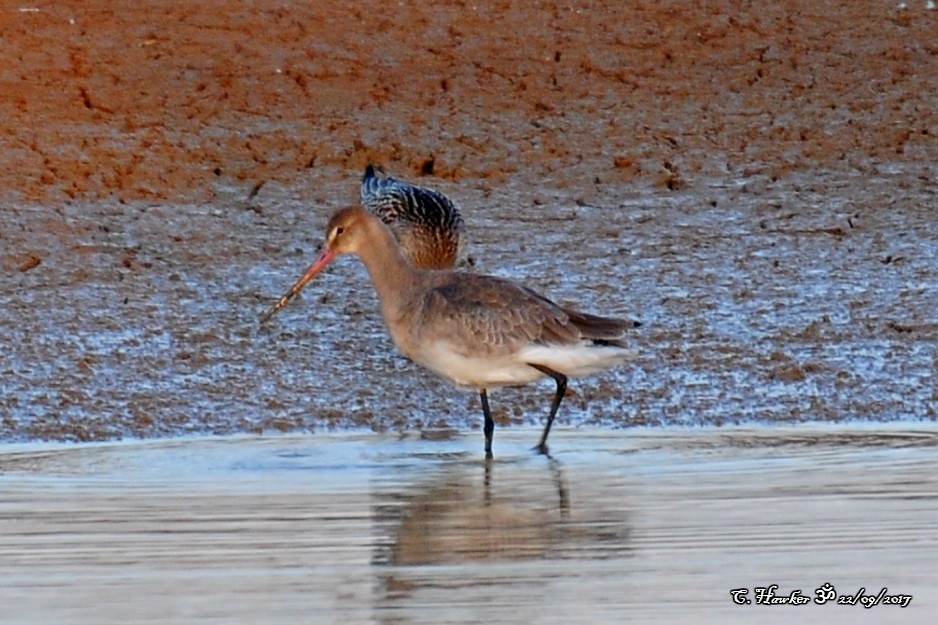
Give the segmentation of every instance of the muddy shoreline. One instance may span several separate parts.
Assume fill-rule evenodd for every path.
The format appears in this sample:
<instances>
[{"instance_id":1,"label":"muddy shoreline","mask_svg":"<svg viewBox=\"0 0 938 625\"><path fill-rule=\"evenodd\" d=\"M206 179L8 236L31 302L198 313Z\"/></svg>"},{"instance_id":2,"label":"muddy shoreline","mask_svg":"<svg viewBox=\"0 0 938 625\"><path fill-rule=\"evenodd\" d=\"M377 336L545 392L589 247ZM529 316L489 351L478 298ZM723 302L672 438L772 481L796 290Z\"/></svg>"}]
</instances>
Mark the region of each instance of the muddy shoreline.
<instances>
[{"instance_id":1,"label":"muddy shoreline","mask_svg":"<svg viewBox=\"0 0 938 625\"><path fill-rule=\"evenodd\" d=\"M575 382L559 417L559 427L934 420L938 417L938 237L935 230L938 148L936 10L875 2L786 2L746 8L727 2L699 8L648 2L542 4L526 10L510 3L390 7L377 2L275 8L214 1L138 3L131 12L102 1L3 8L1 34L8 61L1 73L0 264L0 376L0 440L98 440L273 431L469 429L480 426L478 398L450 389L397 356L383 330L366 276L355 262L340 263L264 329L256 317L312 260L330 211L355 199L362 167L370 161L445 192L462 206L479 270L516 277L559 300L607 314L633 315L646 323L633 339L642 356L633 367ZM548 408L547 384L493 397L498 427L537 423Z\"/></svg>"}]
</instances>

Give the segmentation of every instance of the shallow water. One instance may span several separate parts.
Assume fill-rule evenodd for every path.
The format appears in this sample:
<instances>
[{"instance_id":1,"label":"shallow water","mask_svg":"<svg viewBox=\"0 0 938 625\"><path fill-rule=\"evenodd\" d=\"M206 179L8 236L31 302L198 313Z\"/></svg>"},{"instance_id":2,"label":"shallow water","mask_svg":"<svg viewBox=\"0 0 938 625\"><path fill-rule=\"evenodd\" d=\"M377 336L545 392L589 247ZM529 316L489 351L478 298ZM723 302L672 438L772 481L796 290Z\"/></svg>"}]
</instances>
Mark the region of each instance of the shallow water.
<instances>
[{"instance_id":1,"label":"shallow water","mask_svg":"<svg viewBox=\"0 0 938 625\"><path fill-rule=\"evenodd\" d=\"M538 431L519 429L497 432L495 461L482 460L480 433L419 439L368 434L224 438L76 445L9 444L0 451L0 572L4 596L0 610L2 623L465 623L782 622L931 623L938 604L933 592L938 578L938 427L918 424L901 426L801 426L797 428L643 429L621 432L559 427L553 434L553 460L529 452ZM810 599L827 582L839 593L912 595L908 607L813 604L798 606L734 605L729 590L745 588L754 600L755 588L778 584L777 596L798 590Z\"/></svg>"}]
</instances>

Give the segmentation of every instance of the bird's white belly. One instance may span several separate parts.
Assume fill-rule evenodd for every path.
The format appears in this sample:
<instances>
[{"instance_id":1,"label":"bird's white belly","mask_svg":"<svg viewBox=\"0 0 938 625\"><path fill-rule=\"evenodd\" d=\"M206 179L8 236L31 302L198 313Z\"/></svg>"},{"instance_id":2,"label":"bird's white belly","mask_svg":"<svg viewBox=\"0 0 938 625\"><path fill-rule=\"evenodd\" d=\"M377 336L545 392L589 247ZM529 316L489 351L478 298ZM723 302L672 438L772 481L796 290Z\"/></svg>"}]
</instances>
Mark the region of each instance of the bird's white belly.
<instances>
[{"instance_id":1,"label":"bird's white belly","mask_svg":"<svg viewBox=\"0 0 938 625\"><path fill-rule=\"evenodd\" d=\"M518 358L527 363L535 363L572 377L590 375L614 367L634 358L638 355L632 350L616 346L595 345L590 342L582 342L577 344L563 345L533 345L519 349Z\"/></svg>"},{"instance_id":2,"label":"bird's white belly","mask_svg":"<svg viewBox=\"0 0 938 625\"><path fill-rule=\"evenodd\" d=\"M545 374L530 365L541 365L568 376L589 375L617 365L635 357L633 350L610 346L597 346L587 342L567 345L532 345L510 352L499 354L486 353L482 349L477 356L454 348L448 341L436 341L409 355L414 361L439 375L460 385L478 388L485 388L526 384L539 378Z\"/></svg>"},{"instance_id":3,"label":"bird's white belly","mask_svg":"<svg viewBox=\"0 0 938 625\"><path fill-rule=\"evenodd\" d=\"M461 354L444 341L440 341L427 346L411 356L417 363L429 369L441 377L447 378L458 385L476 388L491 388L501 386L522 385L540 378L543 374L525 362L519 360L516 354L488 356L477 356Z\"/></svg>"}]
</instances>

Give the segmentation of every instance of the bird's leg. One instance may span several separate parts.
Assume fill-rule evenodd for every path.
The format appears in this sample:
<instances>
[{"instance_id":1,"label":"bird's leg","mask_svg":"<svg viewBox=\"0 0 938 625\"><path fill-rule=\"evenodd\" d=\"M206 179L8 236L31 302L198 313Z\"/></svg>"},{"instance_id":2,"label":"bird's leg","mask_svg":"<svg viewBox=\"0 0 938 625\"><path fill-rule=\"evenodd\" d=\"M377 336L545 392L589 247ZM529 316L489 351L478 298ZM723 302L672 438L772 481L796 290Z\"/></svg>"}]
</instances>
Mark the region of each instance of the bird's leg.
<instances>
[{"instance_id":1,"label":"bird's leg","mask_svg":"<svg viewBox=\"0 0 938 625\"><path fill-rule=\"evenodd\" d=\"M486 389L482 388L480 392L481 401L485 420L483 430L485 438L485 452L487 458L492 458L492 442L494 430L494 422L492 418L487 396Z\"/></svg>"},{"instance_id":2,"label":"bird's leg","mask_svg":"<svg viewBox=\"0 0 938 625\"><path fill-rule=\"evenodd\" d=\"M554 419L560 404L565 395L567 383L567 376L543 365L528 363L532 367L554 379L557 385L557 388L546 424L539 443L536 448L540 454L547 454L547 447L546 442Z\"/></svg>"}]
</instances>

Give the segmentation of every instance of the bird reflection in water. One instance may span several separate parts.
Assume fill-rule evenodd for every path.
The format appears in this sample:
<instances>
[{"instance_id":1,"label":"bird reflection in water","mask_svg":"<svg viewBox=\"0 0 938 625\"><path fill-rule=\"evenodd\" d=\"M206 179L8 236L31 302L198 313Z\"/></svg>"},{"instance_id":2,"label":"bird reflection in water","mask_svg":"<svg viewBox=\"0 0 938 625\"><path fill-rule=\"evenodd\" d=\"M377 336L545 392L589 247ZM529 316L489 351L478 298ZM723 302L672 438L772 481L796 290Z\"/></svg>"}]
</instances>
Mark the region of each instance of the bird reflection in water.
<instances>
[{"instance_id":1,"label":"bird reflection in water","mask_svg":"<svg viewBox=\"0 0 938 625\"><path fill-rule=\"evenodd\" d=\"M417 494L407 497L405 506L384 507L386 514L379 514L389 530L391 542L379 549L375 563L399 565L454 563L487 560L511 560L546 557L560 548L577 531L570 523L570 494L560 463L554 459L541 457L534 468L528 459L518 463L500 461L497 467L492 459L486 459L478 474L463 465L446 471L422 486Z\"/></svg>"},{"instance_id":2,"label":"bird reflection in water","mask_svg":"<svg viewBox=\"0 0 938 625\"><path fill-rule=\"evenodd\" d=\"M533 588L539 589L533 595L543 598L544 589L562 579L570 581L569 591L576 593L580 582L587 596L596 583L585 582L584 571L606 571L606 563L621 563L632 551L628 518L631 503L622 496L621 475L604 473L578 463L576 472L547 455L477 463L449 459L442 471L427 481L402 487L398 476L387 476L376 483L374 515L375 549L372 564L377 567L376 610L377 622L387 625L419 621L421 615L434 614L434 623L467 622L480 613L491 615L492 622L519 622L518 615Z\"/></svg>"}]
</instances>

